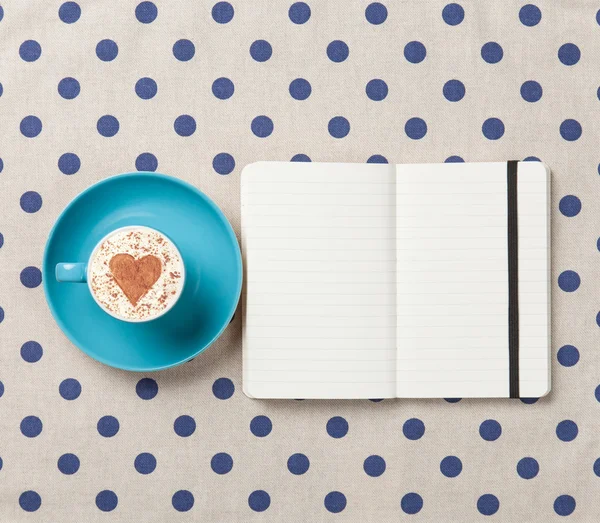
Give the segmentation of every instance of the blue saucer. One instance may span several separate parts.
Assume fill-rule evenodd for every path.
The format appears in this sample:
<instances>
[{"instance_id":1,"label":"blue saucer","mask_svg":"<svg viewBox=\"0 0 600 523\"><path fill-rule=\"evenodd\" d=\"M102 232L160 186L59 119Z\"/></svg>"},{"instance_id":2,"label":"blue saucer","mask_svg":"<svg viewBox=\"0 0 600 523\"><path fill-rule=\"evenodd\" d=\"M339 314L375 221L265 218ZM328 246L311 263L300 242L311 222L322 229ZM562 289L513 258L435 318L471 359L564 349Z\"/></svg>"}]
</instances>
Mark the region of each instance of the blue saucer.
<instances>
[{"instance_id":1,"label":"blue saucer","mask_svg":"<svg viewBox=\"0 0 600 523\"><path fill-rule=\"evenodd\" d=\"M242 261L237 239L228 221L219 209L206 195L187 183L165 175L150 173L130 173L109 178L90 187L75 198L60 215L48 238L42 268L46 298L54 318L67 337L86 354L110 366L133 371L150 371L164 369L187 361L206 349L227 327L237 307L242 283ZM128 225L145 225L162 231L175 242L183 257L186 273L186 282L180 299L166 315L146 323L126 323L109 316L95 303L86 284L56 282L54 270L58 262L87 262L92 249L100 239L113 230Z\"/></svg>"}]
</instances>

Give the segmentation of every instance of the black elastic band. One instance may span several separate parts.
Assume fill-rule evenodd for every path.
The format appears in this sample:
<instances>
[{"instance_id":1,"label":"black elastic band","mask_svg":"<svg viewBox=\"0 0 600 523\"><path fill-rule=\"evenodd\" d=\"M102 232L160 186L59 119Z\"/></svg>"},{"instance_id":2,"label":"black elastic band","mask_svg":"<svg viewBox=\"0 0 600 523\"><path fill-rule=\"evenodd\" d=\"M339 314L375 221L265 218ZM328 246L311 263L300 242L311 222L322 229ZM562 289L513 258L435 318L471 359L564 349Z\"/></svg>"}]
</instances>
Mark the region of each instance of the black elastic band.
<instances>
[{"instance_id":1,"label":"black elastic band","mask_svg":"<svg viewBox=\"0 0 600 523\"><path fill-rule=\"evenodd\" d=\"M508 248L508 314L509 358L509 388L510 398L519 398L519 311L518 288L518 219L517 196L517 161L507 161L507 226Z\"/></svg>"}]
</instances>

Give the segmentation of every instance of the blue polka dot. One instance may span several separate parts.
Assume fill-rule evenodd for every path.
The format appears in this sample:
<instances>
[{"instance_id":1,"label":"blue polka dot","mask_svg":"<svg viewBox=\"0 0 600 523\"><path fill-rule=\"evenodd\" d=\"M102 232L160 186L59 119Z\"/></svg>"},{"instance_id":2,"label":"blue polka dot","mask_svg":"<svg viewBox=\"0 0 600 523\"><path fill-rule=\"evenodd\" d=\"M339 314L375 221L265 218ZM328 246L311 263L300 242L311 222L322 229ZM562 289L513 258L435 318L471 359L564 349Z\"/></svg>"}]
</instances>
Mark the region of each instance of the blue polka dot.
<instances>
[{"instance_id":1,"label":"blue polka dot","mask_svg":"<svg viewBox=\"0 0 600 523\"><path fill-rule=\"evenodd\" d=\"M270 497L268 493L263 490L256 490L251 493L248 498L248 504L250 508L256 512L262 512L268 509L270 505Z\"/></svg>"},{"instance_id":2,"label":"blue polka dot","mask_svg":"<svg viewBox=\"0 0 600 523\"><path fill-rule=\"evenodd\" d=\"M539 162L541 161L540 158L533 156L529 156L523 159L525 160L522 161L529 162Z\"/></svg>"},{"instance_id":3,"label":"blue polka dot","mask_svg":"<svg viewBox=\"0 0 600 523\"><path fill-rule=\"evenodd\" d=\"M464 159L463 158L459 156L454 155L447 158L446 157L445 163L464 163Z\"/></svg>"},{"instance_id":4,"label":"blue polka dot","mask_svg":"<svg viewBox=\"0 0 600 523\"><path fill-rule=\"evenodd\" d=\"M425 431L425 425L420 419L416 418L411 418L404 422L402 430L405 437L410 440L418 440L424 435Z\"/></svg>"},{"instance_id":5,"label":"blue polka dot","mask_svg":"<svg viewBox=\"0 0 600 523\"><path fill-rule=\"evenodd\" d=\"M137 382L136 387L136 392L139 397L144 400L150 400L156 397L159 388L157 383L154 379L150 378L142 378Z\"/></svg>"},{"instance_id":6,"label":"blue polka dot","mask_svg":"<svg viewBox=\"0 0 600 523\"><path fill-rule=\"evenodd\" d=\"M232 381L228 378L222 377L215 380L212 387L212 391L215 397L221 400L225 400L230 398L234 393L235 387Z\"/></svg>"},{"instance_id":7,"label":"blue polka dot","mask_svg":"<svg viewBox=\"0 0 600 523\"><path fill-rule=\"evenodd\" d=\"M181 437L189 437L195 432L196 428L196 423L193 417L186 415L182 415L177 418L174 423L174 430L177 435Z\"/></svg>"},{"instance_id":8,"label":"blue polka dot","mask_svg":"<svg viewBox=\"0 0 600 523\"><path fill-rule=\"evenodd\" d=\"M405 45L404 50L404 56L409 62L414 64L422 62L426 56L426 48L421 42L417 41L411 41Z\"/></svg>"},{"instance_id":9,"label":"blue polka dot","mask_svg":"<svg viewBox=\"0 0 600 523\"><path fill-rule=\"evenodd\" d=\"M234 93L234 83L228 78L222 77L215 80L212 85L212 92L215 97L219 99L224 100L230 98Z\"/></svg>"},{"instance_id":10,"label":"blue polka dot","mask_svg":"<svg viewBox=\"0 0 600 523\"><path fill-rule=\"evenodd\" d=\"M497 63L501 61L503 57L503 49L498 43L494 42L488 42L482 46L481 51L481 55L484 61L488 63L493 64Z\"/></svg>"},{"instance_id":11,"label":"blue polka dot","mask_svg":"<svg viewBox=\"0 0 600 523\"><path fill-rule=\"evenodd\" d=\"M494 441L498 439L501 435L502 431L501 425L497 421L492 419L484 420L480 425L479 430L480 437L486 441Z\"/></svg>"},{"instance_id":12,"label":"blue polka dot","mask_svg":"<svg viewBox=\"0 0 600 523\"><path fill-rule=\"evenodd\" d=\"M520 9L519 14L519 18L522 24L526 26L531 27L536 25L540 22L542 15L540 9L536 6L532 4L527 4Z\"/></svg>"},{"instance_id":13,"label":"blue polka dot","mask_svg":"<svg viewBox=\"0 0 600 523\"><path fill-rule=\"evenodd\" d=\"M335 40L328 44L326 52L328 57L331 61L336 63L340 63L344 61L348 58L349 54L349 49L348 45L344 42L340 40Z\"/></svg>"},{"instance_id":14,"label":"blue polka dot","mask_svg":"<svg viewBox=\"0 0 600 523\"><path fill-rule=\"evenodd\" d=\"M350 125L349 121L345 118L341 116L336 116L331 119L328 124L328 129L329 133L332 137L340 139L348 135L350 129Z\"/></svg>"},{"instance_id":15,"label":"blue polka dot","mask_svg":"<svg viewBox=\"0 0 600 523\"><path fill-rule=\"evenodd\" d=\"M172 504L175 509L180 512L187 512L193 507L194 503L194 498L193 494L189 491L185 490L179 490L173 494L172 499Z\"/></svg>"},{"instance_id":16,"label":"blue polka dot","mask_svg":"<svg viewBox=\"0 0 600 523\"><path fill-rule=\"evenodd\" d=\"M27 416L21 421L20 426L21 433L25 436L29 438L33 438L38 436L42 431L43 426L42 422L39 417L31 415Z\"/></svg>"},{"instance_id":17,"label":"blue polka dot","mask_svg":"<svg viewBox=\"0 0 600 523\"><path fill-rule=\"evenodd\" d=\"M258 137L263 138L267 137L271 135L274 127L273 122L270 118L264 115L261 115L254 118L251 123L251 129L253 134Z\"/></svg>"},{"instance_id":18,"label":"blue polka dot","mask_svg":"<svg viewBox=\"0 0 600 523\"><path fill-rule=\"evenodd\" d=\"M188 61L192 59L195 53L195 47L193 43L189 40L185 39L179 39L173 46L173 54L177 60L182 61Z\"/></svg>"},{"instance_id":19,"label":"blue polka dot","mask_svg":"<svg viewBox=\"0 0 600 523\"><path fill-rule=\"evenodd\" d=\"M461 473L462 469L462 461L458 457L454 456L445 456L440 463L440 470L443 475L447 477L452 478L457 477Z\"/></svg>"},{"instance_id":20,"label":"blue polka dot","mask_svg":"<svg viewBox=\"0 0 600 523\"><path fill-rule=\"evenodd\" d=\"M310 95L312 91L311 84L306 80L302 78L297 78L290 83L289 88L289 92L292 97L297 100L303 100L307 99Z\"/></svg>"},{"instance_id":21,"label":"blue polka dot","mask_svg":"<svg viewBox=\"0 0 600 523\"><path fill-rule=\"evenodd\" d=\"M34 363L38 361L42 358L43 354L43 348L38 342L34 341L27 341L21 346L20 353L23 360L29 363Z\"/></svg>"},{"instance_id":22,"label":"blue polka dot","mask_svg":"<svg viewBox=\"0 0 600 523\"><path fill-rule=\"evenodd\" d=\"M408 137L415 140L422 139L426 135L427 131L427 126L426 122L422 119L417 117L413 117L408 120L405 124L405 132Z\"/></svg>"},{"instance_id":23,"label":"blue polka dot","mask_svg":"<svg viewBox=\"0 0 600 523\"><path fill-rule=\"evenodd\" d=\"M558 362L563 366L567 367L571 367L577 364L579 360L580 356L579 352L577 348L571 345L564 345L558 350L557 355Z\"/></svg>"},{"instance_id":24,"label":"blue polka dot","mask_svg":"<svg viewBox=\"0 0 600 523\"><path fill-rule=\"evenodd\" d=\"M538 82L530 80L523 83L520 89L521 96L525 101L533 103L538 101L541 99L543 92L541 85Z\"/></svg>"},{"instance_id":25,"label":"blue polka dot","mask_svg":"<svg viewBox=\"0 0 600 523\"><path fill-rule=\"evenodd\" d=\"M300 153L293 156L290 161L295 162L310 162L312 161L310 157L309 156L305 154Z\"/></svg>"},{"instance_id":26,"label":"blue polka dot","mask_svg":"<svg viewBox=\"0 0 600 523\"><path fill-rule=\"evenodd\" d=\"M250 429L253 434L258 437L266 437L271 432L272 428L272 423L270 419L266 416L262 415L258 415L252 419L250 425Z\"/></svg>"},{"instance_id":27,"label":"blue polka dot","mask_svg":"<svg viewBox=\"0 0 600 523\"><path fill-rule=\"evenodd\" d=\"M157 6L153 2L149 1L144 1L137 5L135 11L135 15L138 21L145 24L148 24L152 22L157 18L158 12Z\"/></svg>"},{"instance_id":28,"label":"blue polka dot","mask_svg":"<svg viewBox=\"0 0 600 523\"><path fill-rule=\"evenodd\" d=\"M518 463L516 469L519 476L524 479L531 479L538 475L539 469L539 465L536 459L529 457L523 457Z\"/></svg>"},{"instance_id":29,"label":"blue polka dot","mask_svg":"<svg viewBox=\"0 0 600 523\"><path fill-rule=\"evenodd\" d=\"M388 160L382 155L376 154L371 156L367 159L367 163L382 164L388 164Z\"/></svg>"},{"instance_id":30,"label":"blue polka dot","mask_svg":"<svg viewBox=\"0 0 600 523\"><path fill-rule=\"evenodd\" d=\"M571 420L563 420L557 424L556 431L556 435L560 440L565 442L569 442L573 440L577 437L578 431L578 427L576 423Z\"/></svg>"},{"instance_id":31,"label":"blue polka dot","mask_svg":"<svg viewBox=\"0 0 600 523\"><path fill-rule=\"evenodd\" d=\"M0 157L0 173L2 172L4 167L4 163L2 159Z\"/></svg>"},{"instance_id":32,"label":"blue polka dot","mask_svg":"<svg viewBox=\"0 0 600 523\"><path fill-rule=\"evenodd\" d=\"M113 416L107 415L100 418L97 424L97 429L100 435L104 437L111 437L115 436L118 432L120 427L119 421Z\"/></svg>"},{"instance_id":33,"label":"blue polka dot","mask_svg":"<svg viewBox=\"0 0 600 523\"><path fill-rule=\"evenodd\" d=\"M581 210L582 206L580 199L574 195L565 195L559 202L559 209L562 214L567 217L573 217L579 214Z\"/></svg>"},{"instance_id":34,"label":"blue polka dot","mask_svg":"<svg viewBox=\"0 0 600 523\"><path fill-rule=\"evenodd\" d=\"M97 124L97 130L99 134L105 137L113 137L118 133L120 125L116 117L109 115L104 115L98 119Z\"/></svg>"},{"instance_id":35,"label":"blue polka dot","mask_svg":"<svg viewBox=\"0 0 600 523\"><path fill-rule=\"evenodd\" d=\"M137 455L134 461L134 467L137 472L144 475L152 473L155 469L157 464L156 458L150 453L145 452Z\"/></svg>"},{"instance_id":36,"label":"blue polka dot","mask_svg":"<svg viewBox=\"0 0 600 523\"><path fill-rule=\"evenodd\" d=\"M3 92L3 86L0 82L0 96L2 96Z\"/></svg>"},{"instance_id":37,"label":"blue polka dot","mask_svg":"<svg viewBox=\"0 0 600 523\"><path fill-rule=\"evenodd\" d=\"M80 18L81 14L81 8L77 3L72 1L68 1L63 3L60 7L58 13L60 18L64 23L71 24L75 22Z\"/></svg>"},{"instance_id":38,"label":"blue polka dot","mask_svg":"<svg viewBox=\"0 0 600 523\"><path fill-rule=\"evenodd\" d=\"M42 50L40 45L37 41L31 40L25 40L21 45L19 49L19 54L22 59L27 62L32 62L37 60L41 55Z\"/></svg>"},{"instance_id":39,"label":"blue polka dot","mask_svg":"<svg viewBox=\"0 0 600 523\"><path fill-rule=\"evenodd\" d=\"M572 496L568 495L560 495L555 499L553 507L555 512L560 516L567 516L573 513L576 507L576 501Z\"/></svg>"},{"instance_id":40,"label":"blue polka dot","mask_svg":"<svg viewBox=\"0 0 600 523\"><path fill-rule=\"evenodd\" d=\"M72 99L78 96L80 92L80 85L78 81L74 78L70 77L66 77L61 80L58 85L58 92L61 97L65 99Z\"/></svg>"},{"instance_id":41,"label":"blue polka dot","mask_svg":"<svg viewBox=\"0 0 600 523\"><path fill-rule=\"evenodd\" d=\"M388 87L385 81L378 79L372 79L367 83L366 88L366 93L369 99L375 101L379 101L383 100L387 97L388 91Z\"/></svg>"},{"instance_id":42,"label":"blue polka dot","mask_svg":"<svg viewBox=\"0 0 600 523\"><path fill-rule=\"evenodd\" d=\"M580 124L577 120L571 119L566 119L561 123L560 128L560 134L565 140L570 141L575 141L580 138L582 132L582 128Z\"/></svg>"},{"instance_id":43,"label":"blue polka dot","mask_svg":"<svg viewBox=\"0 0 600 523\"><path fill-rule=\"evenodd\" d=\"M345 508L347 504L346 498L344 494L338 491L332 491L327 494L324 499L324 505L327 510L332 513L337 513L342 512Z\"/></svg>"},{"instance_id":44,"label":"blue polka dot","mask_svg":"<svg viewBox=\"0 0 600 523\"><path fill-rule=\"evenodd\" d=\"M37 136L41 133L42 127L42 122L38 117L33 115L29 115L22 119L20 126L20 131L25 137L32 138Z\"/></svg>"},{"instance_id":45,"label":"blue polka dot","mask_svg":"<svg viewBox=\"0 0 600 523\"><path fill-rule=\"evenodd\" d=\"M363 464L363 468L365 472L368 476L375 477L379 477L385 472L386 468L386 463L384 459L380 456L376 455L371 455L365 459Z\"/></svg>"},{"instance_id":46,"label":"blue polka dot","mask_svg":"<svg viewBox=\"0 0 600 523\"><path fill-rule=\"evenodd\" d=\"M272 55L272 48L270 44L265 40L256 40L251 44L250 49L250 54L253 59L258 62L264 62L270 59Z\"/></svg>"},{"instance_id":47,"label":"blue polka dot","mask_svg":"<svg viewBox=\"0 0 600 523\"><path fill-rule=\"evenodd\" d=\"M193 135L196 130L196 124L195 120L192 116L183 114L177 117L174 123L174 130L179 136L186 137Z\"/></svg>"},{"instance_id":48,"label":"blue polka dot","mask_svg":"<svg viewBox=\"0 0 600 523\"><path fill-rule=\"evenodd\" d=\"M465 87L463 83L458 80L454 79L446 82L443 87L443 95L448 101L455 102L462 100L465 94Z\"/></svg>"},{"instance_id":49,"label":"blue polka dot","mask_svg":"<svg viewBox=\"0 0 600 523\"><path fill-rule=\"evenodd\" d=\"M477 502L477 508L479 512L483 515L489 516L494 514L498 511L500 503L498 499L495 495L491 494L485 494L480 496Z\"/></svg>"},{"instance_id":50,"label":"blue polka dot","mask_svg":"<svg viewBox=\"0 0 600 523\"><path fill-rule=\"evenodd\" d=\"M2 397L4 393L5 388L3 383L0 380L0 397Z\"/></svg>"},{"instance_id":51,"label":"blue polka dot","mask_svg":"<svg viewBox=\"0 0 600 523\"><path fill-rule=\"evenodd\" d=\"M561 46L558 51L558 57L561 63L568 66L571 66L577 63L580 59L581 53L577 45L570 43L566 43Z\"/></svg>"},{"instance_id":52,"label":"blue polka dot","mask_svg":"<svg viewBox=\"0 0 600 523\"><path fill-rule=\"evenodd\" d=\"M21 195L21 199L20 201L21 207L25 212L30 214L39 211L42 207L42 198L38 192L32 191L27 191Z\"/></svg>"},{"instance_id":53,"label":"blue polka dot","mask_svg":"<svg viewBox=\"0 0 600 523\"><path fill-rule=\"evenodd\" d=\"M215 4L212 9L212 16L215 22L222 24L226 24L232 20L234 15L234 7L228 2L222 1Z\"/></svg>"},{"instance_id":54,"label":"blue polka dot","mask_svg":"<svg viewBox=\"0 0 600 523\"><path fill-rule=\"evenodd\" d=\"M288 13L290 19L293 23L298 24L304 24L310 19L311 13L310 7L304 2L294 2L290 7Z\"/></svg>"},{"instance_id":55,"label":"blue polka dot","mask_svg":"<svg viewBox=\"0 0 600 523\"><path fill-rule=\"evenodd\" d=\"M112 40L108 39L104 39L97 44L96 49L96 54L99 59L103 61L108 62L113 60L117 57L118 53L118 47L116 43Z\"/></svg>"},{"instance_id":56,"label":"blue polka dot","mask_svg":"<svg viewBox=\"0 0 600 523\"><path fill-rule=\"evenodd\" d=\"M145 100L153 98L157 92L157 83L152 79L148 77L143 77L138 80L135 85L135 92L140 98Z\"/></svg>"},{"instance_id":57,"label":"blue polka dot","mask_svg":"<svg viewBox=\"0 0 600 523\"><path fill-rule=\"evenodd\" d=\"M599 25L600 25L600 10L598 10L596 14L596 20ZM1 21L1 16L0 19Z\"/></svg>"},{"instance_id":58,"label":"blue polka dot","mask_svg":"<svg viewBox=\"0 0 600 523\"><path fill-rule=\"evenodd\" d=\"M135 166L138 171L144 171L153 172L157 170L158 166L158 161L155 155L148 152L144 152L137 157L135 162Z\"/></svg>"},{"instance_id":59,"label":"blue polka dot","mask_svg":"<svg viewBox=\"0 0 600 523\"><path fill-rule=\"evenodd\" d=\"M387 18L388 14L387 9L384 5L378 2L373 2L367 6L365 12L365 16L368 22L374 25L379 25L385 22Z\"/></svg>"},{"instance_id":60,"label":"blue polka dot","mask_svg":"<svg viewBox=\"0 0 600 523\"><path fill-rule=\"evenodd\" d=\"M289 456L287 463L287 467L290 472L295 475L301 475L307 472L310 466L310 462L307 456L301 453L297 453Z\"/></svg>"},{"instance_id":61,"label":"blue polka dot","mask_svg":"<svg viewBox=\"0 0 600 523\"><path fill-rule=\"evenodd\" d=\"M329 419L326 425L326 430L329 435L330 436L337 439L344 437L348 433L349 425L346 419L340 416L336 416Z\"/></svg>"},{"instance_id":62,"label":"blue polka dot","mask_svg":"<svg viewBox=\"0 0 600 523\"><path fill-rule=\"evenodd\" d=\"M77 379L71 378L67 378L60 383L59 388L59 392L62 397L67 400L75 400L80 396L82 389L81 385Z\"/></svg>"},{"instance_id":63,"label":"blue polka dot","mask_svg":"<svg viewBox=\"0 0 600 523\"><path fill-rule=\"evenodd\" d=\"M5 315L4 310L1 306L0 308L0 322L1 324L4 319ZM1 393L0 395L1 397Z\"/></svg>"},{"instance_id":64,"label":"blue polka dot","mask_svg":"<svg viewBox=\"0 0 600 523\"><path fill-rule=\"evenodd\" d=\"M484 121L482 126L482 130L483 134L487 139L492 140L496 140L500 138L504 135L505 129L503 122L497 118L489 118Z\"/></svg>"},{"instance_id":65,"label":"blue polka dot","mask_svg":"<svg viewBox=\"0 0 600 523\"><path fill-rule=\"evenodd\" d=\"M444 398L445 401L452 404L452 403L456 403L460 402L462 398Z\"/></svg>"},{"instance_id":66,"label":"blue polka dot","mask_svg":"<svg viewBox=\"0 0 600 523\"><path fill-rule=\"evenodd\" d=\"M3 465L3 461L1 457L0 459L0 470L2 470Z\"/></svg>"},{"instance_id":67,"label":"blue polka dot","mask_svg":"<svg viewBox=\"0 0 600 523\"><path fill-rule=\"evenodd\" d=\"M442 17L445 23L451 26L455 26L459 24L463 21L464 17L464 10L460 4L454 3L450 3L445 6L442 11Z\"/></svg>"},{"instance_id":68,"label":"blue polka dot","mask_svg":"<svg viewBox=\"0 0 600 523\"><path fill-rule=\"evenodd\" d=\"M214 455L211 460L211 467L214 472L221 475L229 473L232 469L233 465L233 460L231 456L227 453L222 452Z\"/></svg>"},{"instance_id":69,"label":"blue polka dot","mask_svg":"<svg viewBox=\"0 0 600 523\"><path fill-rule=\"evenodd\" d=\"M213 168L218 174L225 175L230 174L234 169L236 164L234 159L232 155L228 153L222 152L224 153L218 153L213 159Z\"/></svg>"},{"instance_id":70,"label":"blue polka dot","mask_svg":"<svg viewBox=\"0 0 600 523\"><path fill-rule=\"evenodd\" d=\"M599 312L596 317L596 322L599 327L600 325L600 312Z\"/></svg>"},{"instance_id":71,"label":"blue polka dot","mask_svg":"<svg viewBox=\"0 0 600 523\"><path fill-rule=\"evenodd\" d=\"M568 270L561 273L558 278L558 284L561 290L568 292L573 292L579 288L581 281L579 276L577 272L570 270Z\"/></svg>"},{"instance_id":72,"label":"blue polka dot","mask_svg":"<svg viewBox=\"0 0 600 523\"><path fill-rule=\"evenodd\" d=\"M28 266L21 271L20 276L20 280L23 286L30 288L36 288L41 284L42 280L42 274L40 270L36 267Z\"/></svg>"},{"instance_id":73,"label":"blue polka dot","mask_svg":"<svg viewBox=\"0 0 600 523\"><path fill-rule=\"evenodd\" d=\"M423 505L423 500L421 496L416 493L412 492L404 495L401 500L401 507L403 511L407 514L416 514L422 509Z\"/></svg>"},{"instance_id":74,"label":"blue polka dot","mask_svg":"<svg viewBox=\"0 0 600 523\"><path fill-rule=\"evenodd\" d=\"M600 477L600 458L599 458L594 462L593 469L593 470L596 476Z\"/></svg>"},{"instance_id":75,"label":"blue polka dot","mask_svg":"<svg viewBox=\"0 0 600 523\"><path fill-rule=\"evenodd\" d=\"M2 6L0 6L0 20L1 22L4 16L4 11Z\"/></svg>"},{"instance_id":76,"label":"blue polka dot","mask_svg":"<svg viewBox=\"0 0 600 523\"><path fill-rule=\"evenodd\" d=\"M3 246L4 242L4 237L2 233L0 233L0 249ZM0 316L0 321L1 323L2 319Z\"/></svg>"},{"instance_id":77,"label":"blue polka dot","mask_svg":"<svg viewBox=\"0 0 600 523\"><path fill-rule=\"evenodd\" d=\"M115 492L108 490L103 490L97 494L95 502L97 507L104 512L109 512L115 509L118 503L118 498Z\"/></svg>"},{"instance_id":78,"label":"blue polka dot","mask_svg":"<svg viewBox=\"0 0 600 523\"><path fill-rule=\"evenodd\" d=\"M30 490L22 493L19 498L19 504L22 509L27 512L33 512L37 511L40 507L42 502L40 495L34 491Z\"/></svg>"},{"instance_id":79,"label":"blue polka dot","mask_svg":"<svg viewBox=\"0 0 600 523\"><path fill-rule=\"evenodd\" d=\"M70 475L75 474L79 470L80 466L80 460L75 454L67 453L60 456L57 463L58 468L60 472L66 475Z\"/></svg>"},{"instance_id":80,"label":"blue polka dot","mask_svg":"<svg viewBox=\"0 0 600 523\"><path fill-rule=\"evenodd\" d=\"M61 172L66 175L72 175L78 172L81 166L81 162L79 158L76 154L72 153L65 153L60 156L58 163L58 167Z\"/></svg>"}]
</instances>

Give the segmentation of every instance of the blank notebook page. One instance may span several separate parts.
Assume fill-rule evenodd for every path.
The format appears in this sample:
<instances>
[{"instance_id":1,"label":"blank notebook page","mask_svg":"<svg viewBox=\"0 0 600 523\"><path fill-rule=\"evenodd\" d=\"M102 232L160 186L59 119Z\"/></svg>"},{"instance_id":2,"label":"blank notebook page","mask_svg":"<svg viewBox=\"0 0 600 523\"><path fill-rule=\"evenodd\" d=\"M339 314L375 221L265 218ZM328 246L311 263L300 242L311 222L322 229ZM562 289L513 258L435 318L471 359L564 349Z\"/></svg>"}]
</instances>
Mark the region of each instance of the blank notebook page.
<instances>
[{"instance_id":1,"label":"blank notebook page","mask_svg":"<svg viewBox=\"0 0 600 523\"><path fill-rule=\"evenodd\" d=\"M242 178L242 246L245 262L244 316L243 327L244 350L243 377L244 391L248 396L266 398L370 398L394 397L396 393L396 324L395 167L390 165L332 164L312 164L273 162L259 162L245 168Z\"/></svg>"},{"instance_id":2,"label":"blank notebook page","mask_svg":"<svg viewBox=\"0 0 600 523\"><path fill-rule=\"evenodd\" d=\"M456 164L398 165L396 181L397 323L397 396L402 397L509 397L507 229L507 163ZM538 162L519 162L518 167L518 270L520 343L519 358L521 397L540 397L549 390L549 205L549 176L545 166Z\"/></svg>"}]
</instances>

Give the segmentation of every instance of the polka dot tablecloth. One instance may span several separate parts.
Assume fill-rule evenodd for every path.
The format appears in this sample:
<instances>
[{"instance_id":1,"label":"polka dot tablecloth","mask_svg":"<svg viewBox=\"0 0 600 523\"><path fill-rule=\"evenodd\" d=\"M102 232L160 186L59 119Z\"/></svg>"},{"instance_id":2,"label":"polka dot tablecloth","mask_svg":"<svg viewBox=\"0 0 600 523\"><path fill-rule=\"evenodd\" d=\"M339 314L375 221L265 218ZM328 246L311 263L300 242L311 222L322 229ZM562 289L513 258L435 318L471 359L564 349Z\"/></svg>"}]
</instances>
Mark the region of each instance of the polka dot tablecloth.
<instances>
[{"instance_id":1,"label":"polka dot tablecloth","mask_svg":"<svg viewBox=\"0 0 600 523\"><path fill-rule=\"evenodd\" d=\"M600 5L595 2L488 2L324 0L291 1L107 0L0 0L0 522L330 521L520 521L600 521L600 351L600 99ZM193 183L217 202L239 233L239 176L244 165L257 160L384 162L503 161L510 159L542 160L552 167L553 291L552 394L542 399L499 400L252 401L242 394L240 314L212 348L182 367L147 375L118 371L93 361L70 344L53 321L43 297L40 267L46 237L59 212L79 191L112 174L137 170L165 172Z\"/></svg>"}]
</instances>

